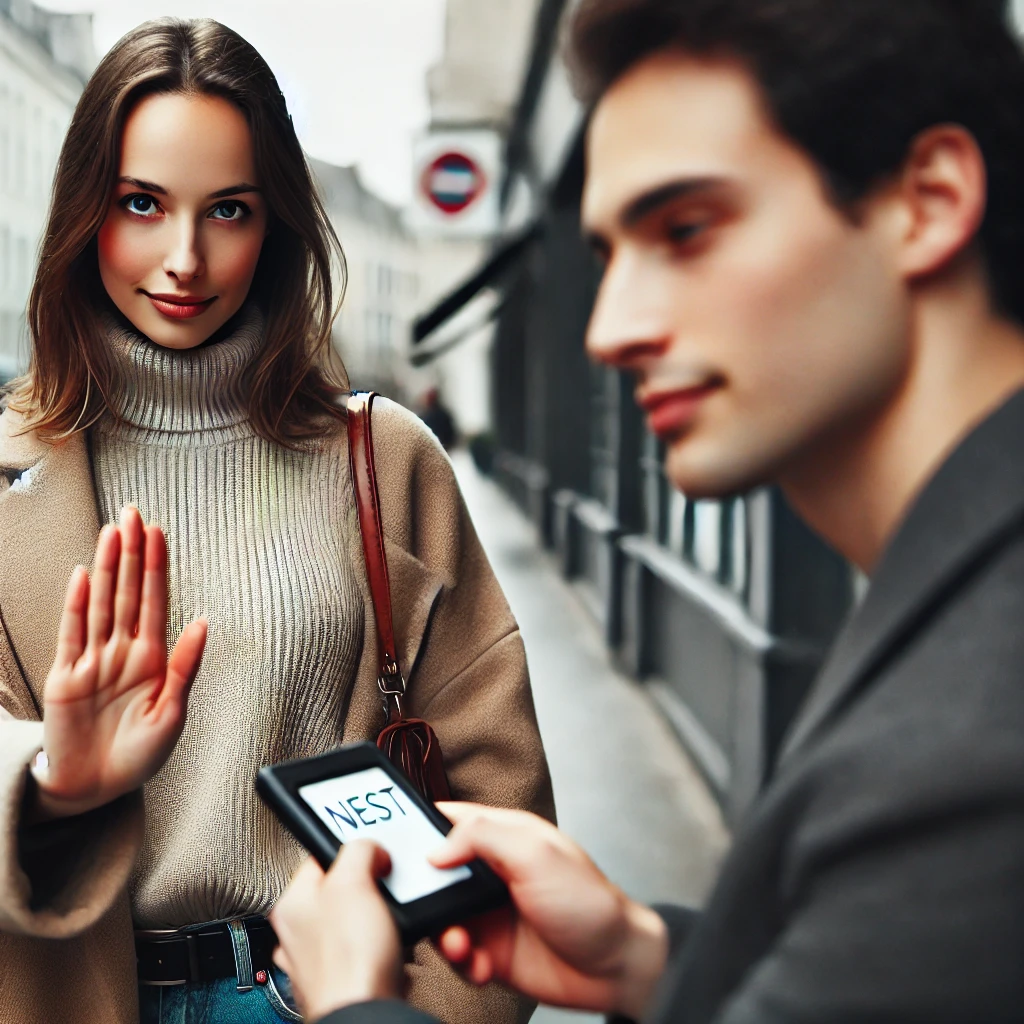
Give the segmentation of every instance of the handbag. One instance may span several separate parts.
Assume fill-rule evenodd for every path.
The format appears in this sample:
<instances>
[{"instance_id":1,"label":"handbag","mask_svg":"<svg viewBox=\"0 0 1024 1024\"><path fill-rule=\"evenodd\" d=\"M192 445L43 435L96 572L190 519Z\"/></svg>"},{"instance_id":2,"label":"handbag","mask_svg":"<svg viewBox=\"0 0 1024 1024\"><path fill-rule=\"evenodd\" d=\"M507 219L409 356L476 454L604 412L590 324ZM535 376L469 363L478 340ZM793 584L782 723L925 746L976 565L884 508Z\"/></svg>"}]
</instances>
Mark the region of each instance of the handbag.
<instances>
[{"instance_id":1,"label":"handbag","mask_svg":"<svg viewBox=\"0 0 1024 1024\"><path fill-rule=\"evenodd\" d=\"M425 720L405 717L406 682L397 660L389 581L372 444L371 413L375 392L352 392L347 401L350 465L378 639L378 684L383 701L385 725L377 738L377 745L393 764L402 770L421 794L431 802L451 798L439 741L432 727Z\"/></svg>"}]
</instances>

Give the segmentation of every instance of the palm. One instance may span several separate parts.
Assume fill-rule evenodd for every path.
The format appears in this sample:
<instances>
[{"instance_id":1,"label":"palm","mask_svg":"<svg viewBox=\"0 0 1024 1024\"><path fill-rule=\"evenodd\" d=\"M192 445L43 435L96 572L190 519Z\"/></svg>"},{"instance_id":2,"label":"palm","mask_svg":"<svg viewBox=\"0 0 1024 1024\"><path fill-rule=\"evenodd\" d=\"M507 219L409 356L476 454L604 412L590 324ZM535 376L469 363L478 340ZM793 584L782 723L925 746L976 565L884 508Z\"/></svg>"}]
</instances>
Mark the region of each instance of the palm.
<instances>
[{"instance_id":1,"label":"palm","mask_svg":"<svg viewBox=\"0 0 1024 1024\"><path fill-rule=\"evenodd\" d=\"M166 646L167 583L166 548L161 531L154 527L144 529L137 510L128 509L120 529L110 527L101 534L92 582L78 569L70 582L61 625L57 656L46 683L44 695L44 742L49 764L40 796L53 813L75 813L100 805L140 785L159 769L170 753L183 727L188 686L197 671L205 641L205 622L195 622L185 630L169 658Z\"/></svg>"}]
</instances>

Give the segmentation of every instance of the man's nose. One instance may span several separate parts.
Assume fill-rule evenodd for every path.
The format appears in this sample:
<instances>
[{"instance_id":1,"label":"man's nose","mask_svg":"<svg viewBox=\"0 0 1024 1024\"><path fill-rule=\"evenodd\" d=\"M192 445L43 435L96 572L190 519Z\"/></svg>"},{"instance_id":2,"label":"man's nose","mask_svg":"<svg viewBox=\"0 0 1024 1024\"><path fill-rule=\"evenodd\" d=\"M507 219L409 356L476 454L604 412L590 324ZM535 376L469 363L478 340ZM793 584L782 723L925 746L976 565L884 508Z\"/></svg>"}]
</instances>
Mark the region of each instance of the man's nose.
<instances>
[{"instance_id":1,"label":"man's nose","mask_svg":"<svg viewBox=\"0 0 1024 1024\"><path fill-rule=\"evenodd\" d=\"M591 360L624 369L634 369L640 361L663 354L671 335L671 329L658 303L652 303L644 287L644 282L626 268L620 268L610 265L600 286L586 335L586 348Z\"/></svg>"},{"instance_id":2,"label":"man's nose","mask_svg":"<svg viewBox=\"0 0 1024 1024\"><path fill-rule=\"evenodd\" d=\"M163 266L166 273L180 281L191 281L203 272L204 263L201 251L199 233L191 219L184 218L176 225L172 243L166 255Z\"/></svg>"}]
</instances>

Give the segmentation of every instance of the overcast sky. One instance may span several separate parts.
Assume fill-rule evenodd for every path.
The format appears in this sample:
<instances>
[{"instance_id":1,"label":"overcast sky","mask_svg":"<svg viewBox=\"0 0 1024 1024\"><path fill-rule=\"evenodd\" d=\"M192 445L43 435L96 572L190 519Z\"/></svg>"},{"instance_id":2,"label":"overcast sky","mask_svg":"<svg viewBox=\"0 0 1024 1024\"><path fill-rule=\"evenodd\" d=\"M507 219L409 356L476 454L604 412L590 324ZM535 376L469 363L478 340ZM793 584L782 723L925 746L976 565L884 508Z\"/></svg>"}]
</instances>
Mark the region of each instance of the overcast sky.
<instances>
[{"instance_id":1,"label":"overcast sky","mask_svg":"<svg viewBox=\"0 0 1024 1024\"><path fill-rule=\"evenodd\" d=\"M172 0L34 0L39 5L56 11L93 11L96 48L101 56L127 30L147 19L171 14L181 17L206 16L222 21L248 39L268 61L284 91L302 144L311 155L337 164L359 164L365 183L390 200L404 203L411 194L411 139L426 124L429 115L425 80L426 70L442 56L444 0Z\"/></svg>"}]
</instances>

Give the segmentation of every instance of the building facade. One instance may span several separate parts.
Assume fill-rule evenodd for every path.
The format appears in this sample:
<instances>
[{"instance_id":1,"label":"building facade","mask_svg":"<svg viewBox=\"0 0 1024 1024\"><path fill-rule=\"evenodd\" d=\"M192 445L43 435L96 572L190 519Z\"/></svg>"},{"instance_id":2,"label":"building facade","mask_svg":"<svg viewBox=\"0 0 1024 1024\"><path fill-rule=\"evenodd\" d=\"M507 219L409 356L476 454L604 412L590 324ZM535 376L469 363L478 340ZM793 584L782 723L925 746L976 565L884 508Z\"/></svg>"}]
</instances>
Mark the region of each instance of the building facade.
<instances>
[{"instance_id":1,"label":"building facade","mask_svg":"<svg viewBox=\"0 0 1024 1024\"><path fill-rule=\"evenodd\" d=\"M7 379L24 369L28 361L24 314L49 201L51 184L64 134L83 86L95 63L90 15L59 15L41 10L27 0L0 0L0 378Z\"/></svg>"},{"instance_id":2,"label":"building facade","mask_svg":"<svg viewBox=\"0 0 1024 1024\"><path fill-rule=\"evenodd\" d=\"M420 295L420 245L405 227L400 211L364 187L355 168L337 166L310 158L309 163L320 186L327 210L346 255L346 283L344 301L334 329L334 345L344 362L354 388L377 390L401 401L409 401L411 387L408 357L410 328Z\"/></svg>"},{"instance_id":3,"label":"building facade","mask_svg":"<svg viewBox=\"0 0 1024 1024\"><path fill-rule=\"evenodd\" d=\"M431 117L429 132L492 131L504 138L511 125L531 49L531 39L539 0L447 0L444 54L428 76ZM415 379L419 392L436 387L465 438L490 433L493 427L493 409L490 382L490 355L493 342L493 327L470 310L465 320L452 326L461 343L448 348L443 337L439 355L423 361ZM487 257L493 238L448 238L435 233L422 234L423 284L420 307L427 308Z\"/></svg>"}]
</instances>

